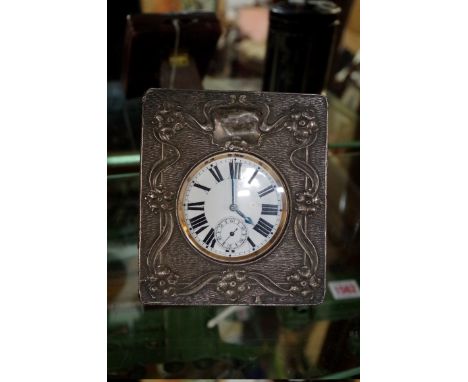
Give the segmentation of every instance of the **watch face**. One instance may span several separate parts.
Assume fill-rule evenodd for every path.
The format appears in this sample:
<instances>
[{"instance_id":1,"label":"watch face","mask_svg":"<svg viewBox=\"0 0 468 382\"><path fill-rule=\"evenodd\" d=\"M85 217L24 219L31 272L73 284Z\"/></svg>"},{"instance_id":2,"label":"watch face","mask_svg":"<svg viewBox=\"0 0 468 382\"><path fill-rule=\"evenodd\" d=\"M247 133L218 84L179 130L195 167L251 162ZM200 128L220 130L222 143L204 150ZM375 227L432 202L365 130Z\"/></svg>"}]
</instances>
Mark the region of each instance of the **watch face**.
<instances>
[{"instance_id":1,"label":"watch face","mask_svg":"<svg viewBox=\"0 0 468 382\"><path fill-rule=\"evenodd\" d=\"M197 250L213 259L228 262L240 262L254 259L268 252L279 240L286 225L288 213L288 198L285 184L278 172L269 164L253 155L242 153L227 152L215 155L196 165L186 176L179 191L177 212L179 223L187 239Z\"/></svg>"}]
</instances>

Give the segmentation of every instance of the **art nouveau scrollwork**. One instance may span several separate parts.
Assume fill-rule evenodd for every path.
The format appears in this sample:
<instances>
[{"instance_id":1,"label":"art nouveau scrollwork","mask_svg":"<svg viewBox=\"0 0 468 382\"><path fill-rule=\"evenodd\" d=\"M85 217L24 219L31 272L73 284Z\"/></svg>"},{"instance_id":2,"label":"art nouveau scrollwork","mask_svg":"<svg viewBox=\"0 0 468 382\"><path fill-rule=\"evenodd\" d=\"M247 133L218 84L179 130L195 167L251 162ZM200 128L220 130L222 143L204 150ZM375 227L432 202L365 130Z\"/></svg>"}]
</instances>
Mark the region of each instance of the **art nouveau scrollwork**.
<instances>
[{"instance_id":1,"label":"art nouveau scrollwork","mask_svg":"<svg viewBox=\"0 0 468 382\"><path fill-rule=\"evenodd\" d=\"M315 144L319 130L319 126L316 120L316 113L312 105L294 104L281 114L272 118L271 106L265 98L261 99L258 94L251 100L248 95L234 94L205 102L200 108L201 112L197 116L187 112L185 107L170 99L166 99L158 103L152 121L154 138L160 143L162 155L152 166L148 177L149 191L145 196L146 205L160 220L160 231L154 238L146 256L147 275L142 281L150 294L156 300L163 300L169 296L195 296L207 287L225 301L232 303L249 303L248 296L254 286L279 299L289 296L296 296L306 302L312 300L315 292L322 282L317 273L319 258L317 251L307 232L308 219L312 218L324 205L319 196L320 178L316 169L309 159L309 148ZM163 177L180 159L180 152L174 140L177 135L192 129L201 134L206 134L213 144L225 150L251 151L270 135L283 129L289 131L294 142L289 157L290 164L304 176L304 189L293 189L294 210L291 214L292 227L296 241L302 252L300 265L285 275L283 280L278 281L263 272L246 270L235 266L227 269L222 265L191 280L184 279L183 275L170 268L166 260L167 256L165 249L174 232L176 190L166 186Z\"/></svg>"},{"instance_id":2,"label":"art nouveau scrollwork","mask_svg":"<svg viewBox=\"0 0 468 382\"><path fill-rule=\"evenodd\" d=\"M149 292L154 299L160 295L167 296L171 296L175 294L175 286L179 277L180 276L164 263L164 249L171 237L174 227L174 220L173 211L175 207L175 190L170 190L164 186L163 177L164 172L168 171L180 158L180 152L175 146L169 143L176 132L187 126L179 107L163 103L161 108L155 113L153 124L153 133L155 137L162 145L162 157L152 167L149 174L148 180L150 188L145 197L146 202L152 213L160 216L160 232L154 240L146 257L146 264L149 275L144 281L147 285Z\"/></svg>"}]
</instances>

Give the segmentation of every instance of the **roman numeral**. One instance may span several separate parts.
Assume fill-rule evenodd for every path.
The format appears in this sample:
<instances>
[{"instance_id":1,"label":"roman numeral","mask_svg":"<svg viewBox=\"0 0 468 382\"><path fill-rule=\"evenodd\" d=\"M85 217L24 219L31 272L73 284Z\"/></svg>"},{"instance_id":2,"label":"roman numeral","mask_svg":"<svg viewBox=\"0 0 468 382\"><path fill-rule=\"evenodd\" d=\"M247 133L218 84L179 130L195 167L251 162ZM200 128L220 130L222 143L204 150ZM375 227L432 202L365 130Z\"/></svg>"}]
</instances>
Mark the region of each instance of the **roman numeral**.
<instances>
[{"instance_id":1,"label":"roman numeral","mask_svg":"<svg viewBox=\"0 0 468 382\"><path fill-rule=\"evenodd\" d=\"M240 179L241 169L241 167L242 163L238 162L231 161L229 164L230 173L231 179Z\"/></svg>"},{"instance_id":2,"label":"roman numeral","mask_svg":"<svg viewBox=\"0 0 468 382\"><path fill-rule=\"evenodd\" d=\"M208 224L208 222L204 213L201 214L196 216L190 219L189 220L191 225L193 229L195 229L203 225Z\"/></svg>"},{"instance_id":3,"label":"roman numeral","mask_svg":"<svg viewBox=\"0 0 468 382\"><path fill-rule=\"evenodd\" d=\"M253 248L255 248L256 245L255 244L250 237L247 237L247 241L250 243Z\"/></svg>"},{"instance_id":4,"label":"roman numeral","mask_svg":"<svg viewBox=\"0 0 468 382\"><path fill-rule=\"evenodd\" d=\"M260 218L258 222L254 227L253 229L265 237L269 235L271 232L273 227L274 226L262 218Z\"/></svg>"},{"instance_id":5,"label":"roman numeral","mask_svg":"<svg viewBox=\"0 0 468 382\"><path fill-rule=\"evenodd\" d=\"M271 185L258 192L259 196L262 197L274 191L275 190L275 186Z\"/></svg>"},{"instance_id":6,"label":"roman numeral","mask_svg":"<svg viewBox=\"0 0 468 382\"><path fill-rule=\"evenodd\" d=\"M211 168L209 168L209 170L217 182L220 182L225 179L223 178L217 165L215 165Z\"/></svg>"},{"instance_id":7,"label":"roman numeral","mask_svg":"<svg viewBox=\"0 0 468 382\"><path fill-rule=\"evenodd\" d=\"M196 187L204 190L208 192L210 191L210 188L207 187L199 184L198 183L194 183L194 187Z\"/></svg>"},{"instance_id":8,"label":"roman numeral","mask_svg":"<svg viewBox=\"0 0 468 382\"><path fill-rule=\"evenodd\" d=\"M259 167L257 167L257 168L251 177L248 182L248 184L250 184L256 176L259 170Z\"/></svg>"},{"instance_id":9,"label":"roman numeral","mask_svg":"<svg viewBox=\"0 0 468 382\"><path fill-rule=\"evenodd\" d=\"M266 204L262 204L262 209L261 214L264 215L277 215L278 213L278 205Z\"/></svg>"},{"instance_id":10,"label":"roman numeral","mask_svg":"<svg viewBox=\"0 0 468 382\"><path fill-rule=\"evenodd\" d=\"M197 233L197 235L207 228L209 226L207 225L206 225L202 227L195 232L196 235Z\"/></svg>"},{"instance_id":11,"label":"roman numeral","mask_svg":"<svg viewBox=\"0 0 468 382\"><path fill-rule=\"evenodd\" d=\"M203 211L204 209L204 201L200 202L188 203L187 208L187 210L196 210Z\"/></svg>"},{"instance_id":12,"label":"roman numeral","mask_svg":"<svg viewBox=\"0 0 468 382\"><path fill-rule=\"evenodd\" d=\"M212 248L213 248L216 242L216 239L214 238L215 234L214 235L214 230L212 227L210 230L203 240L203 241L206 245L211 247Z\"/></svg>"}]
</instances>

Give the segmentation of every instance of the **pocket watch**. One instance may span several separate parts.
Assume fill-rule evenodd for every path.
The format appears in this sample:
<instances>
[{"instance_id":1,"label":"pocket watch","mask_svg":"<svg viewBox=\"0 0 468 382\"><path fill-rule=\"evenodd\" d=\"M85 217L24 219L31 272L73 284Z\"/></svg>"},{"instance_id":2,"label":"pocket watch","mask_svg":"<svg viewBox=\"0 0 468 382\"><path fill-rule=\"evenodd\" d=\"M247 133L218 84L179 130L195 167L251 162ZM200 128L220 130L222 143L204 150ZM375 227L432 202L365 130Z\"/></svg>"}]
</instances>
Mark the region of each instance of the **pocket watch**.
<instances>
[{"instance_id":1,"label":"pocket watch","mask_svg":"<svg viewBox=\"0 0 468 382\"><path fill-rule=\"evenodd\" d=\"M212 259L228 263L236 263L255 259L263 255L275 246L282 235L286 225L289 209L286 183L274 167L258 157L251 154L234 152L223 152L202 160L184 177L178 196L177 206L178 220L185 237L195 249Z\"/></svg>"}]
</instances>

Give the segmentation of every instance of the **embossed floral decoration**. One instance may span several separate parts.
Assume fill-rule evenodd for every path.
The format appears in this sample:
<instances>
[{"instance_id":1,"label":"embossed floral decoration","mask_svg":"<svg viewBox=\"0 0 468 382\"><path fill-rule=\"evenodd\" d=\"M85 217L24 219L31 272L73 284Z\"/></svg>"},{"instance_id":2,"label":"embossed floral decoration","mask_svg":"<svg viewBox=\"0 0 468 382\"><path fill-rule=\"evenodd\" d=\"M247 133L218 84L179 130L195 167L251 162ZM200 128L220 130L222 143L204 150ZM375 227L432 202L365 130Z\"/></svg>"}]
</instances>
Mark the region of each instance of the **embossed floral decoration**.
<instances>
[{"instance_id":1,"label":"embossed floral decoration","mask_svg":"<svg viewBox=\"0 0 468 382\"><path fill-rule=\"evenodd\" d=\"M292 132L297 141L301 143L305 143L313 133L315 133L318 127L311 112L305 109L296 107L291 109L290 119L284 123L288 130Z\"/></svg>"},{"instance_id":2,"label":"embossed floral decoration","mask_svg":"<svg viewBox=\"0 0 468 382\"><path fill-rule=\"evenodd\" d=\"M309 215L315 213L320 205L322 204L317 195L314 196L312 189L308 189L302 192L296 193L296 202L297 204L295 208L299 213Z\"/></svg>"},{"instance_id":3,"label":"embossed floral decoration","mask_svg":"<svg viewBox=\"0 0 468 382\"><path fill-rule=\"evenodd\" d=\"M183 114L179 109L181 107L176 107L169 104L165 103L161 109L155 114L155 119L158 125L159 134L159 138L163 141L169 141L174 136L176 132L184 128L187 124L186 120Z\"/></svg>"},{"instance_id":4,"label":"embossed floral decoration","mask_svg":"<svg viewBox=\"0 0 468 382\"><path fill-rule=\"evenodd\" d=\"M168 266L160 264L156 268L154 275L148 278L148 286L150 293L153 297L162 295L167 296L171 296L175 294L175 285L179 277L178 275L171 270Z\"/></svg>"},{"instance_id":5,"label":"embossed floral decoration","mask_svg":"<svg viewBox=\"0 0 468 382\"><path fill-rule=\"evenodd\" d=\"M245 271L241 271L227 270L222 273L222 278L217 284L217 290L220 292L225 294L231 301L235 301L242 297L250 288L250 284L247 280L246 273Z\"/></svg>"},{"instance_id":6,"label":"embossed floral decoration","mask_svg":"<svg viewBox=\"0 0 468 382\"><path fill-rule=\"evenodd\" d=\"M299 294L305 297L311 296L313 293L315 288L318 288L320 284L320 281L312 272L309 266L301 266L297 271L290 275L286 277L287 281L291 283L290 291L291 295L295 294Z\"/></svg>"},{"instance_id":7,"label":"embossed floral decoration","mask_svg":"<svg viewBox=\"0 0 468 382\"><path fill-rule=\"evenodd\" d=\"M162 185L160 184L157 188L150 190L146 196L145 195L145 200L149 206L152 212L157 213L162 210L171 211L174 207L173 203L174 193L168 190Z\"/></svg>"}]
</instances>

